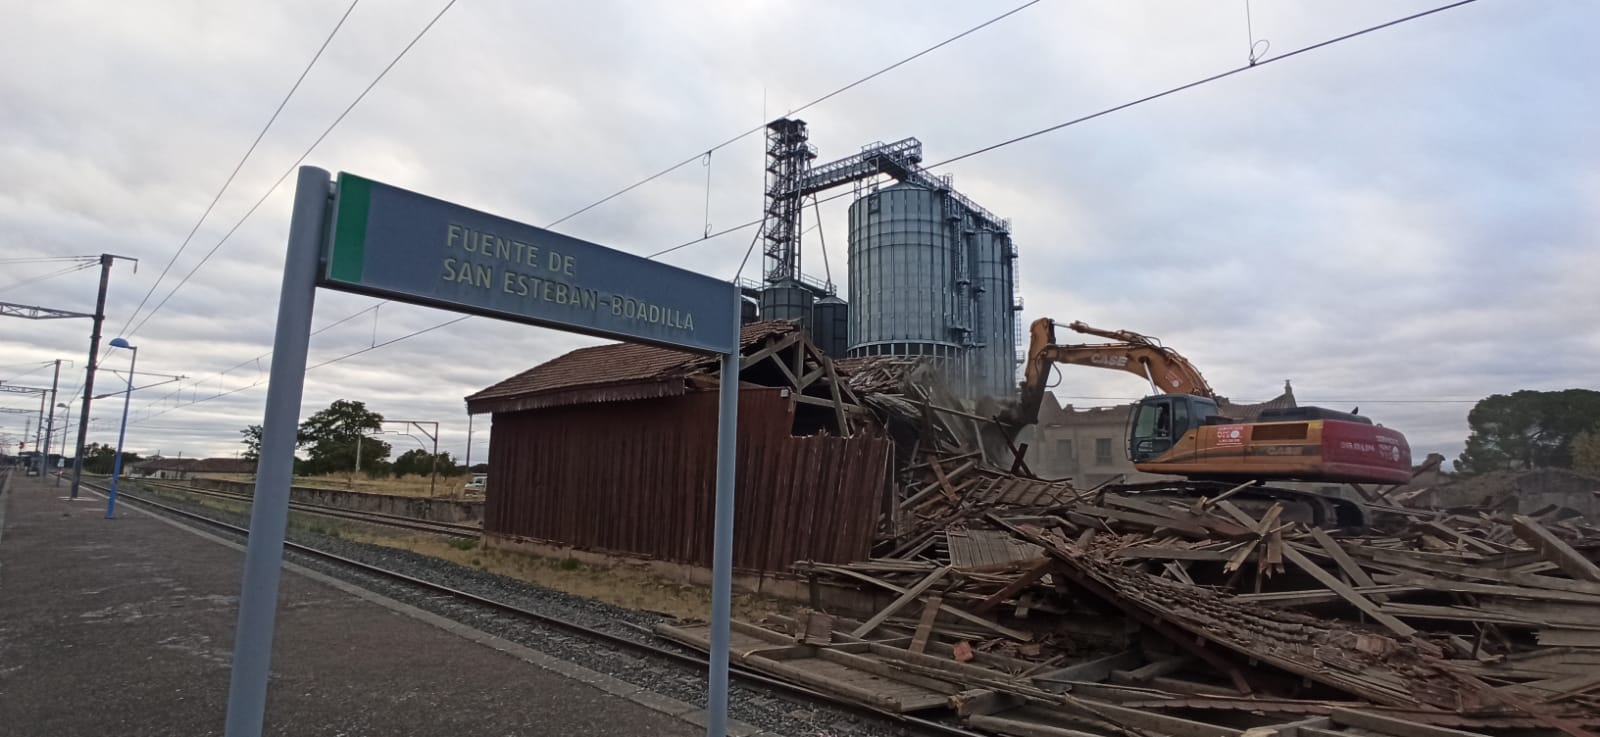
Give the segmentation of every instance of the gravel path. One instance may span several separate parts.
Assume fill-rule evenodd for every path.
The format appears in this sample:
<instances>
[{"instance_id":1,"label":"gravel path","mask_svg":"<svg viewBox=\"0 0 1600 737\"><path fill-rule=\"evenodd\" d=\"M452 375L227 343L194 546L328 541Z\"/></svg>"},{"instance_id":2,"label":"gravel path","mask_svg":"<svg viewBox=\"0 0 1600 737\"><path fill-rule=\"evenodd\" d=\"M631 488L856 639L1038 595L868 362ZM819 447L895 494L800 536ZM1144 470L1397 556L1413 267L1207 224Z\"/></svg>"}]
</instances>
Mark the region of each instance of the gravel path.
<instances>
[{"instance_id":1,"label":"gravel path","mask_svg":"<svg viewBox=\"0 0 1600 737\"><path fill-rule=\"evenodd\" d=\"M286 560L358 585L388 597L692 705L705 703L705 671L671 664L446 595L440 595L287 549ZM655 614L626 609L417 553L318 534L291 526L287 536L290 541L637 641L661 646L662 642L645 631L668 618ZM730 689L730 717L768 731L792 737L873 737L916 734L903 726L809 702L790 699L767 690L735 684ZM175 507L233 525L247 526L248 515L200 505L174 492L141 491ZM242 541L241 535L219 530L211 532Z\"/></svg>"}]
</instances>

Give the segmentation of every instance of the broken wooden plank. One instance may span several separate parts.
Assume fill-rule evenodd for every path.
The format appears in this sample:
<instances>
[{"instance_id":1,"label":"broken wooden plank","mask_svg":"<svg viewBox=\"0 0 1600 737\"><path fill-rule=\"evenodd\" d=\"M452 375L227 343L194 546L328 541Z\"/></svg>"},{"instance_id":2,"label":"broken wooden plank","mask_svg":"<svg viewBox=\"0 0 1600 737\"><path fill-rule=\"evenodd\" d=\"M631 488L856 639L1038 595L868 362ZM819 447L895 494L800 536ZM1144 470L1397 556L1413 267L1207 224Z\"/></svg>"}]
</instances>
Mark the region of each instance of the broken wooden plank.
<instances>
[{"instance_id":1,"label":"broken wooden plank","mask_svg":"<svg viewBox=\"0 0 1600 737\"><path fill-rule=\"evenodd\" d=\"M1399 717L1352 709L1334 709L1330 714L1330 719L1336 724L1401 737L1485 737L1484 734L1420 723Z\"/></svg>"},{"instance_id":2,"label":"broken wooden plank","mask_svg":"<svg viewBox=\"0 0 1600 737\"><path fill-rule=\"evenodd\" d=\"M1115 654L1083 662L1034 676L1034 680L1057 682L1073 681L1096 682L1107 679L1113 671L1138 667L1143 662L1143 658L1136 650L1128 650Z\"/></svg>"},{"instance_id":3,"label":"broken wooden plank","mask_svg":"<svg viewBox=\"0 0 1600 737\"><path fill-rule=\"evenodd\" d=\"M1377 585L1368 573L1351 558L1340 543L1332 538L1326 531L1316 527L1311 527L1309 531L1313 538L1334 561L1337 566L1349 576L1352 582L1357 586L1369 587Z\"/></svg>"},{"instance_id":4,"label":"broken wooden plank","mask_svg":"<svg viewBox=\"0 0 1600 737\"><path fill-rule=\"evenodd\" d=\"M1055 561L1051 558L1044 558L1021 575L993 594L986 598L976 606L971 609L973 613L979 615L985 614L1003 602L1015 596L1025 588L1040 579L1050 571Z\"/></svg>"},{"instance_id":5,"label":"broken wooden plank","mask_svg":"<svg viewBox=\"0 0 1600 737\"><path fill-rule=\"evenodd\" d=\"M858 639L862 638L882 624L886 619L917 598L935 584L953 569L949 566L943 566L933 571L909 589L905 589L902 594L887 606L850 633L851 637Z\"/></svg>"},{"instance_id":6,"label":"broken wooden plank","mask_svg":"<svg viewBox=\"0 0 1600 737\"><path fill-rule=\"evenodd\" d=\"M951 615L1007 637L1024 642L1032 641L1034 637L1032 633L1017 630L946 604L941 606L941 610ZM840 574L857 579L899 594L904 594L908 589L849 569L834 566L829 569Z\"/></svg>"},{"instance_id":7,"label":"broken wooden plank","mask_svg":"<svg viewBox=\"0 0 1600 737\"><path fill-rule=\"evenodd\" d=\"M1285 557L1361 611L1396 634L1402 637L1410 637L1416 634L1416 630L1393 616L1384 612L1373 602L1354 590L1291 546L1286 546L1283 551Z\"/></svg>"},{"instance_id":8,"label":"broken wooden plank","mask_svg":"<svg viewBox=\"0 0 1600 737\"><path fill-rule=\"evenodd\" d=\"M1532 546L1542 557L1558 566L1564 572L1576 579L1600 583L1600 568L1566 543L1557 537L1537 521L1524 515L1512 515L1512 529L1518 537Z\"/></svg>"},{"instance_id":9,"label":"broken wooden plank","mask_svg":"<svg viewBox=\"0 0 1600 737\"><path fill-rule=\"evenodd\" d=\"M943 602L942 597L936 595L927 599L909 648L911 652L920 653L924 652L930 638L933 626Z\"/></svg>"}]
</instances>

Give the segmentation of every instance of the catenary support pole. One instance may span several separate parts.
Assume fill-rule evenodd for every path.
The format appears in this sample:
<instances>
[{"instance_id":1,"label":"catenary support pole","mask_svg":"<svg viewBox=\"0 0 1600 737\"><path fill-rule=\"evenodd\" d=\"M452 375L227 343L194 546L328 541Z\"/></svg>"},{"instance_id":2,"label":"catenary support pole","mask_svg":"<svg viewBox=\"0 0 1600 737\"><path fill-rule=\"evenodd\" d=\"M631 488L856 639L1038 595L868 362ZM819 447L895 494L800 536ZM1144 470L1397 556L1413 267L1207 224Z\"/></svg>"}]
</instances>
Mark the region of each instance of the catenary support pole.
<instances>
[{"instance_id":1,"label":"catenary support pole","mask_svg":"<svg viewBox=\"0 0 1600 737\"><path fill-rule=\"evenodd\" d=\"M48 410L46 431L42 451L44 458L44 469L41 470L41 474L48 472L49 464L50 447L52 440L51 436L54 431L54 417L56 406L56 400L59 378L61 359L54 359L54 373L48 401Z\"/></svg>"},{"instance_id":2,"label":"catenary support pole","mask_svg":"<svg viewBox=\"0 0 1600 737\"><path fill-rule=\"evenodd\" d=\"M247 546L225 726L225 737L258 737L262 733L293 462L311 328L318 260L330 201L330 173L317 167L299 168L282 283Z\"/></svg>"},{"instance_id":3,"label":"catenary support pole","mask_svg":"<svg viewBox=\"0 0 1600 737\"><path fill-rule=\"evenodd\" d=\"M733 555L736 459L737 415L741 350L740 320L734 319L732 351L722 356L720 379L716 469L712 596L708 685L707 734L711 737L725 737L728 705L728 677L731 617L731 590ZM734 285L731 307L737 316L741 307L739 289Z\"/></svg>"},{"instance_id":4,"label":"catenary support pole","mask_svg":"<svg viewBox=\"0 0 1600 737\"><path fill-rule=\"evenodd\" d=\"M83 390L78 432L69 498L77 499L79 494L85 444L86 445L99 347L105 313L105 304L108 290L110 270L115 257L104 252L100 257L100 278L95 309L92 320L91 341Z\"/></svg>"}]
</instances>

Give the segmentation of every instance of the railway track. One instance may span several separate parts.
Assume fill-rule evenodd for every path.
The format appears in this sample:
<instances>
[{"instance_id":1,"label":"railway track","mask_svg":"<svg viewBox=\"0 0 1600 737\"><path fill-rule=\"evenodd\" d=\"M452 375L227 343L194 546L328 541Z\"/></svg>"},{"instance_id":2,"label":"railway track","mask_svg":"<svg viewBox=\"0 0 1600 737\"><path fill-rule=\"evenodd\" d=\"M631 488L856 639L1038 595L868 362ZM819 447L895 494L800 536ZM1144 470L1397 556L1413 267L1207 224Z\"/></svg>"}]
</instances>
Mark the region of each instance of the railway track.
<instances>
[{"instance_id":1,"label":"railway track","mask_svg":"<svg viewBox=\"0 0 1600 737\"><path fill-rule=\"evenodd\" d=\"M290 501L291 511L334 519L346 520L461 538L481 538L481 528L475 525L430 521L404 516L373 512L364 512L302 502ZM249 504L253 498L249 495L142 480L130 482L142 488L170 491L222 499ZM125 493L119 488L119 495Z\"/></svg>"},{"instance_id":2,"label":"railway track","mask_svg":"<svg viewBox=\"0 0 1600 737\"><path fill-rule=\"evenodd\" d=\"M404 585L432 596L444 597L567 633L589 641L682 668L704 671L709 665L708 658L697 653L598 629L566 619L416 577L409 574L286 540L285 549L343 568ZM942 722L871 707L838 699L827 694L730 664L729 675L735 683L764 689L797 701L823 705L836 710L877 718L900 727L916 737L986 737L980 733ZM195 522L242 537L248 537L249 529L119 489L119 497L163 514ZM105 486L85 481L83 485L105 492Z\"/></svg>"}]
</instances>

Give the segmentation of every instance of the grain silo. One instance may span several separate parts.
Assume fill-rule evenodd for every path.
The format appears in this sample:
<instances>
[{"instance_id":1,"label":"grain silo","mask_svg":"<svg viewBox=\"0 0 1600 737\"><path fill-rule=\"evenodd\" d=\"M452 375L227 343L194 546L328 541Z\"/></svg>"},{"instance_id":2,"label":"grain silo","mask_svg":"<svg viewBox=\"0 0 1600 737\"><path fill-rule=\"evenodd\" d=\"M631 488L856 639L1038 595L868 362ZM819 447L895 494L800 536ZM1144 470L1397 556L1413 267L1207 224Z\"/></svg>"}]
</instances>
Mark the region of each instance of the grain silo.
<instances>
[{"instance_id":1,"label":"grain silo","mask_svg":"<svg viewBox=\"0 0 1600 737\"><path fill-rule=\"evenodd\" d=\"M1008 396L1015 391L1014 253L1007 224L952 190L947 179L924 176L872 191L857 199L849 209L849 249L850 355L899 355L932 357L942 365L948 377L967 388L966 394Z\"/></svg>"}]
</instances>

